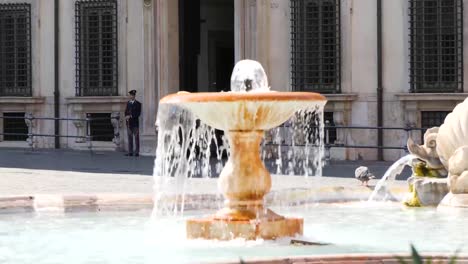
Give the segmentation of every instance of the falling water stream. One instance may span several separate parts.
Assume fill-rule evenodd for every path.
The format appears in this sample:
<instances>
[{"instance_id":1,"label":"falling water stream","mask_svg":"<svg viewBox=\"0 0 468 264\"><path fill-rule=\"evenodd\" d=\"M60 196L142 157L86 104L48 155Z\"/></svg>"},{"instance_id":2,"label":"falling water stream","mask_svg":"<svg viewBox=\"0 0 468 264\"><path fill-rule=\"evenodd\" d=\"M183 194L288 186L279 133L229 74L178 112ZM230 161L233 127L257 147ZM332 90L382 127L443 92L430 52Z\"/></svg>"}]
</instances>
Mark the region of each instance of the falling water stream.
<instances>
[{"instance_id":1,"label":"falling water stream","mask_svg":"<svg viewBox=\"0 0 468 264\"><path fill-rule=\"evenodd\" d=\"M383 198L383 200L387 200L388 196L387 185L390 181L395 181L396 177L401 174L405 166L410 166L410 162L415 158L412 154L408 154L408 155L402 157L390 166L386 171L383 177L380 179L375 188L369 197L368 201L375 201L377 196L378 195L384 192L385 192L385 194Z\"/></svg>"}]
</instances>

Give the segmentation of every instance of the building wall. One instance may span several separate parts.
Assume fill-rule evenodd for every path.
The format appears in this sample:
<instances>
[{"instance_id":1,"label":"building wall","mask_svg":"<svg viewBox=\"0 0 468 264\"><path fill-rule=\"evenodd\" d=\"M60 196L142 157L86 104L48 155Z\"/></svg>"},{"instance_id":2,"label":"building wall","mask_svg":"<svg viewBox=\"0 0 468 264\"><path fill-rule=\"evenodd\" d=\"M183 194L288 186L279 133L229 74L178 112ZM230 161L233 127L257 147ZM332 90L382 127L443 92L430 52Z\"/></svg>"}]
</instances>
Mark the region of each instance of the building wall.
<instances>
[{"instance_id":1,"label":"building wall","mask_svg":"<svg viewBox=\"0 0 468 264\"><path fill-rule=\"evenodd\" d=\"M137 99L144 104L140 123L141 147L142 152L149 154L154 153L155 143L155 134L154 125L157 99L155 91L154 48L154 6L152 1L140 1L118 0L118 96L80 97L75 96L76 67L75 62L75 1L60 0L60 15L59 64L60 117L74 119L86 117L86 113L108 113L119 112L123 120L123 114L128 91L133 89L137 90ZM26 100L22 98L0 98L0 111L17 111L32 112L35 117L54 117L54 0L35 0L25 1L1 0L0 3L31 3L32 44L32 51L33 97ZM120 139L118 145L111 142L92 142L93 149L122 150L126 148L126 133L125 124L120 123ZM60 135L84 135L84 122L62 120L60 124ZM54 135L54 120L35 120L34 133ZM88 149L88 143L80 139L62 137L59 145L64 148L81 149ZM54 148L54 137L36 137L34 146L41 148ZM1 141L0 146L30 147L24 142L15 142Z\"/></svg>"},{"instance_id":2,"label":"building wall","mask_svg":"<svg viewBox=\"0 0 468 264\"><path fill-rule=\"evenodd\" d=\"M342 95L327 95L328 101L325 110L334 112L335 121L340 125L363 126L377 126L377 0L341 0L341 60L342 74L341 85ZM410 94L409 59L409 16L408 12L409 0L382 0L383 68L383 126L390 127L421 126L420 113L427 110L436 111L450 110L467 96L466 94ZM256 1L270 4L270 53L269 57L270 81L272 88L276 90L291 90L290 81L284 74L274 74L278 72L290 72L290 22L290 10L289 1L274 0ZM377 130L345 130L338 134L341 143L352 145L377 145ZM331 159L356 159L373 160L377 159L377 151L373 149L331 148ZM417 141L420 139L420 132L407 133L401 130L385 130L383 136L384 146L405 146L408 135ZM384 150L384 160L394 160L405 154L404 150ZM464 63L467 63L467 37L468 23L465 18L464 22L465 56ZM465 8L468 1L464 0Z\"/></svg>"},{"instance_id":3,"label":"building wall","mask_svg":"<svg viewBox=\"0 0 468 264\"><path fill-rule=\"evenodd\" d=\"M75 48L74 1L60 0L60 116L66 118L84 118L87 112L119 112L122 118L128 90L137 89L137 99L143 103L143 109L140 128L142 152L153 155L157 138L154 125L156 118L158 100L164 96L179 91L179 71L178 0L118 0L119 97L79 98L75 96ZM335 121L338 125L377 126L377 24L375 0L341 0L341 94L327 95L328 101L325 111L333 112ZM427 110L451 110L459 102L465 98L467 94L409 94L409 29L408 0L383 0L383 104L384 127L421 126L420 113ZM280 91L290 91L290 48L290 6L287 0L234 0L235 59L254 59L260 61L266 70L271 88ZM54 0L0 0L0 3L19 2L32 3L32 54L33 98L0 98L0 112L17 111L32 112L34 116L53 117L54 110ZM377 132L369 130L342 130L338 132L338 142L350 145L377 145ZM333 148L331 152L331 159L359 159L374 160L378 157L375 149ZM120 125L120 138L117 145L111 142L93 142L93 148L124 151L126 147L126 130L123 121ZM404 146L408 135L400 131L384 131L384 146ZM60 130L61 135L84 134L83 123L62 120ZM54 121L35 121L35 133L54 134ZM88 149L88 144L71 138L61 138L61 148ZM464 65L468 67L468 19L464 19ZM49 148L54 146L54 138L37 137L34 146ZM393 161L405 153L400 150L384 150L384 159ZM208 29L224 29L228 23L202 26L202 36L206 36ZM0 146L28 147L27 142L12 142L0 141ZM206 72L199 71L200 87L208 87ZM202 16L216 13L215 9L208 7L202 10ZM207 61L199 59L199 68L206 68ZM409 133L417 141L421 138L418 132ZM202 41L202 52L206 52L207 43ZM466 16L468 0L464 0ZM468 76L465 70L465 81Z\"/></svg>"}]
</instances>

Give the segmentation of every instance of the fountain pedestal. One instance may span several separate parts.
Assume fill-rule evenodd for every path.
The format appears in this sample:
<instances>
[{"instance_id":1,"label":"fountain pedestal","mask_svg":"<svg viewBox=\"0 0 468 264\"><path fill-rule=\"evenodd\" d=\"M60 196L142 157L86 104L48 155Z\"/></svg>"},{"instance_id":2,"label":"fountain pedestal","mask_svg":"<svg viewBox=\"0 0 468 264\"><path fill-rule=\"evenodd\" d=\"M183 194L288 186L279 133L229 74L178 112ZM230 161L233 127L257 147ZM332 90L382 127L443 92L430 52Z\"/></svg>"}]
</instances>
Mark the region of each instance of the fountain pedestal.
<instances>
[{"instance_id":1,"label":"fountain pedestal","mask_svg":"<svg viewBox=\"0 0 468 264\"><path fill-rule=\"evenodd\" d=\"M285 218L264 207L263 198L271 190L271 177L260 158L260 144L265 132L259 129L254 131L227 131L231 151L231 155L220 175L218 186L225 198L225 207L212 216L204 219L192 219L187 221L187 237L193 239L197 238L226 240L238 237L249 239L274 239L280 237L302 234L303 230L303 218Z\"/></svg>"}]
</instances>

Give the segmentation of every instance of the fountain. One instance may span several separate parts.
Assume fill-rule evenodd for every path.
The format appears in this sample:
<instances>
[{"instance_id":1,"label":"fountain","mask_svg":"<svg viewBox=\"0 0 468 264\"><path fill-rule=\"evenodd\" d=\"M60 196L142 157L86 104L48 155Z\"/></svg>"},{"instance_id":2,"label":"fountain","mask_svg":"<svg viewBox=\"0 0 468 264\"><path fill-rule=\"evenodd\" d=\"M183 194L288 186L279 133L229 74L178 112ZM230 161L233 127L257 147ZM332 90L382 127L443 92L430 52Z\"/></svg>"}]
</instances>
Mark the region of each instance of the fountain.
<instances>
[{"instance_id":1,"label":"fountain","mask_svg":"<svg viewBox=\"0 0 468 264\"><path fill-rule=\"evenodd\" d=\"M414 164L413 167L419 169L419 175L421 178L414 181L413 186L424 181L428 182L427 177L449 177L441 180L431 180L426 186L430 189L423 194L419 190L420 196L445 196L442 200L438 199L441 206L468 207L468 99L465 99L462 103L458 104L450 114L446 118L440 128L436 127L427 130L424 136L424 144L420 146L416 144L410 139L408 139L408 150L420 160ZM415 205L419 203L420 197L414 200ZM448 193L445 195L447 191L448 186Z\"/></svg>"},{"instance_id":2,"label":"fountain","mask_svg":"<svg viewBox=\"0 0 468 264\"><path fill-rule=\"evenodd\" d=\"M71 260L81 263L93 262L106 263L217 263L231 261L235 263L300 262L341 263L396 262L395 255L406 255L410 242L425 256L446 260L457 249L466 254L466 246L468 210L436 210L430 207L413 210L392 202L356 202L355 191L362 191L342 178L296 177L319 173L322 152L323 126L318 122L325 101L323 96L312 93L286 93L269 91L265 73L257 62L241 61L234 70L231 92L194 94L183 92L165 97L158 108L158 146L154 169L155 196L149 193L130 195L93 193L77 195L67 193L10 197L0 197L0 237L6 246L0 247L0 263L65 263ZM450 191L440 205L467 207L467 125L468 105L466 101L455 109L440 128L427 130L424 144L420 146L410 140L408 146L412 154L401 158L389 168L372 197L390 180L395 179L406 165L412 166L415 181L411 183L421 205L426 201L422 195L423 181L438 181ZM154 183L149 177L115 175L92 177L96 184L114 182L128 189ZM265 140L276 142L259 153L264 131L281 124L291 116L293 121L269 131ZM284 175L270 177L260 156L271 158L267 163L270 170ZM91 179L86 173L77 175L88 189ZM226 131L222 138L215 128ZM266 153L271 150L276 151L273 158ZM300 124L312 124L306 130ZM288 139L287 147L279 147ZM341 196L338 203L332 196ZM458 259L467 261L467 254ZM219 179L209 178L220 173ZM301 217L286 217L276 213ZM289 128L298 131L290 134ZM216 182L223 196L216 189ZM62 175L63 171L52 174Z\"/></svg>"},{"instance_id":3,"label":"fountain","mask_svg":"<svg viewBox=\"0 0 468 264\"><path fill-rule=\"evenodd\" d=\"M218 186L225 198L225 206L211 217L200 219L191 219L187 221L187 238L197 238L226 240L239 237L247 239L275 239L281 237L302 234L303 230L303 218L288 218L277 214L264 206L264 197L271 189L271 176L260 158L260 144L266 130L276 127L288 120L296 111L309 108L322 107L327 101L321 94L302 92L274 92L269 90L266 74L258 61L244 60L236 64L231 79L231 92L213 93L193 93L181 92L164 97L160 102L161 105L177 105L189 111L207 125L226 132L230 147L230 156L219 177Z\"/></svg>"}]
</instances>

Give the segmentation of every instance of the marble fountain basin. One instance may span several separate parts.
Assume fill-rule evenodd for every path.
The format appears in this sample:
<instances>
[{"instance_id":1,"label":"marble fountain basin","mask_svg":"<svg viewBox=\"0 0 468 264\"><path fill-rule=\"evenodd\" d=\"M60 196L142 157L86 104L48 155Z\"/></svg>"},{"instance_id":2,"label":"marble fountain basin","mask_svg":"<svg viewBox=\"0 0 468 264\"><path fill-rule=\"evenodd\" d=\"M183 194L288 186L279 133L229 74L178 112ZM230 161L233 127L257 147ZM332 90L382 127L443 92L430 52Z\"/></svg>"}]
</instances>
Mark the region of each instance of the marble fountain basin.
<instances>
[{"instance_id":1,"label":"marble fountain basin","mask_svg":"<svg viewBox=\"0 0 468 264\"><path fill-rule=\"evenodd\" d=\"M324 96L316 93L302 92L286 92L264 91L254 92L232 92L210 93L195 93L181 92L164 97L160 102L163 104L177 104L191 111L206 124L217 129L227 131L240 131L267 130L279 126L290 118L296 111L310 107L319 107L325 105L326 99Z\"/></svg>"}]
</instances>

